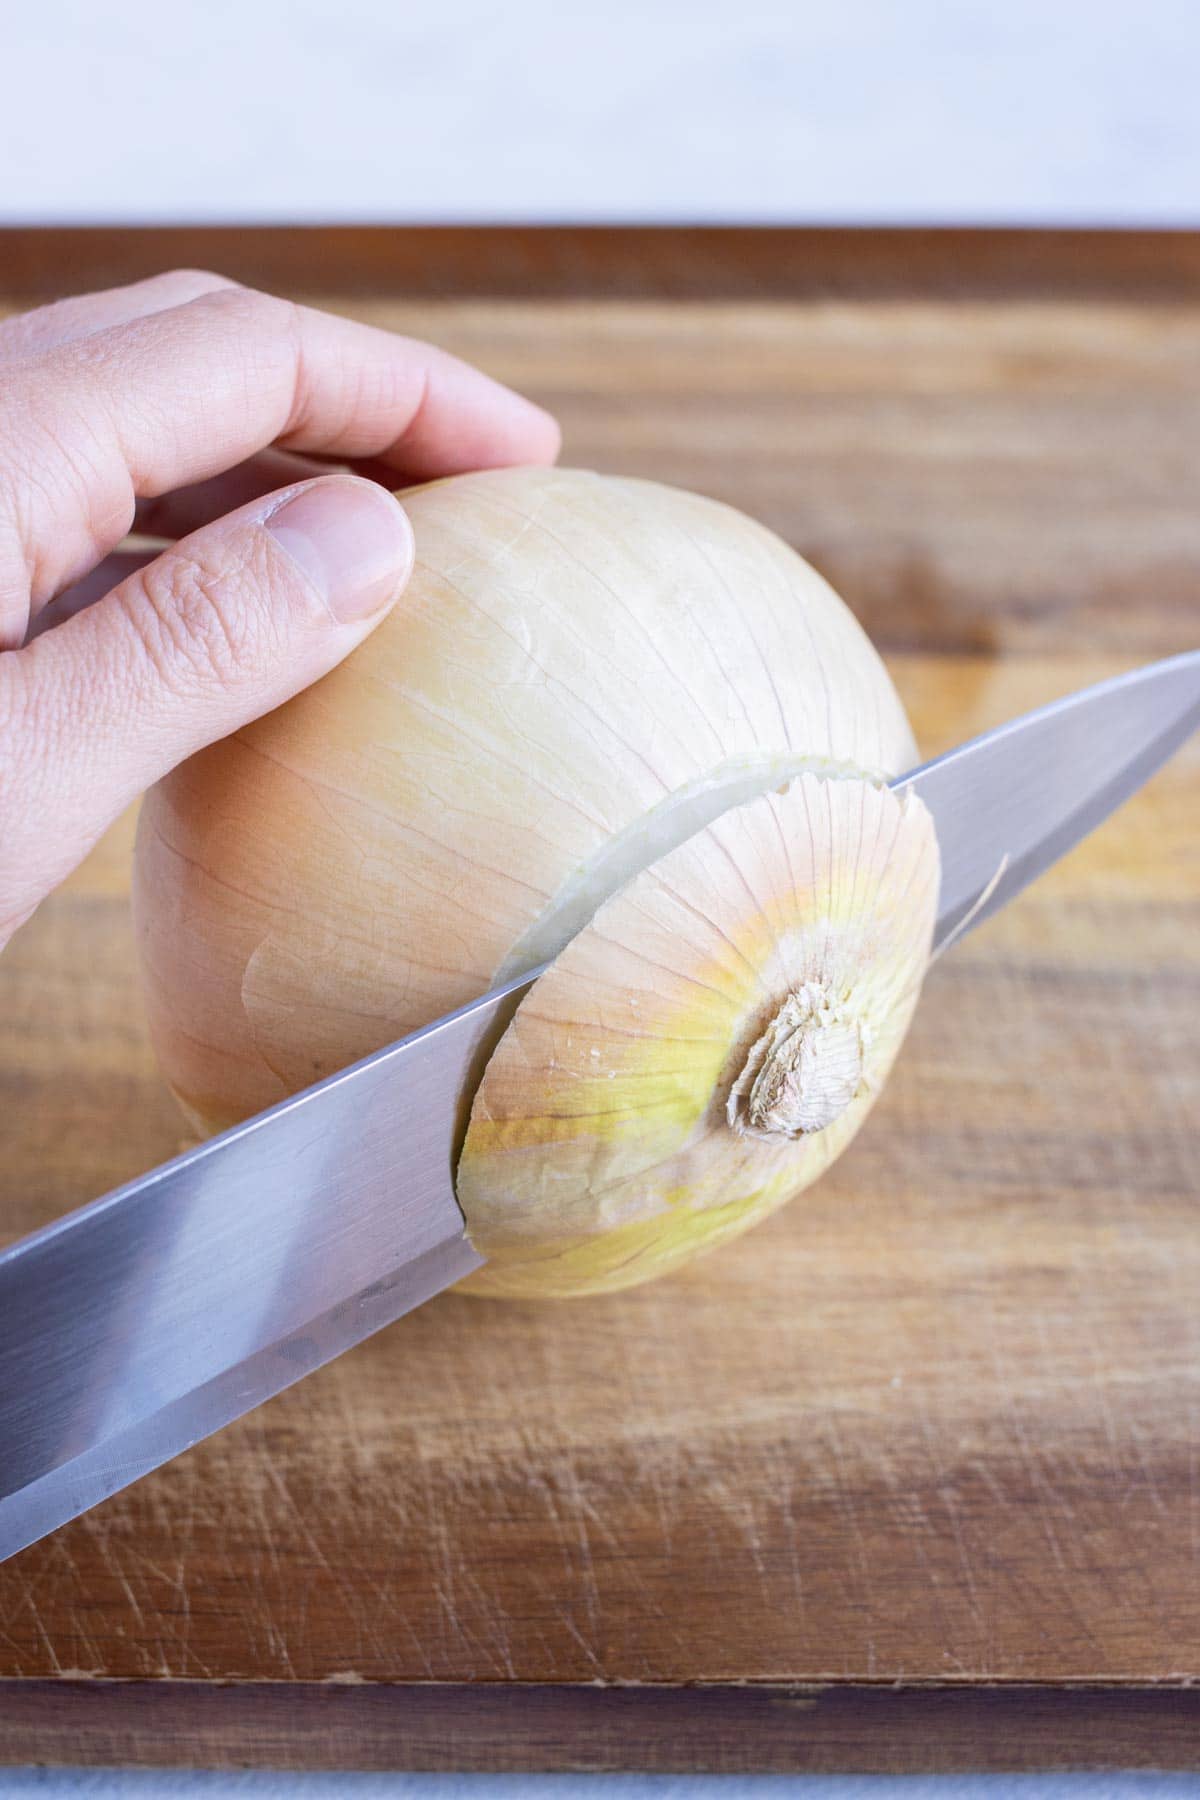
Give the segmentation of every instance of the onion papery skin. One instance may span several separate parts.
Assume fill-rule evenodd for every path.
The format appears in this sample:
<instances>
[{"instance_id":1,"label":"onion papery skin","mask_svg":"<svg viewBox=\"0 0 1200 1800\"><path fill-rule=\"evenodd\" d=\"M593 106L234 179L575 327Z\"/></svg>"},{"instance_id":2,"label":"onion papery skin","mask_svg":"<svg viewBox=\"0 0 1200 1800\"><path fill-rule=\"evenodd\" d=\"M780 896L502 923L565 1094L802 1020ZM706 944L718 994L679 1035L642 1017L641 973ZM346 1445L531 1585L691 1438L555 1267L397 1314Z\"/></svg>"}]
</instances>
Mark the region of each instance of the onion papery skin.
<instances>
[{"instance_id":1,"label":"onion papery skin","mask_svg":"<svg viewBox=\"0 0 1200 1800\"><path fill-rule=\"evenodd\" d=\"M905 714L882 662L848 609L815 571L767 529L715 501L652 483L570 470L514 469L456 477L403 493L417 542L414 575L390 616L338 669L283 707L178 767L144 799L133 874L135 917L151 1033L164 1074L196 1128L207 1133L246 1117L559 953L611 896L723 814L793 780L878 784L917 760Z\"/></svg>"}]
</instances>

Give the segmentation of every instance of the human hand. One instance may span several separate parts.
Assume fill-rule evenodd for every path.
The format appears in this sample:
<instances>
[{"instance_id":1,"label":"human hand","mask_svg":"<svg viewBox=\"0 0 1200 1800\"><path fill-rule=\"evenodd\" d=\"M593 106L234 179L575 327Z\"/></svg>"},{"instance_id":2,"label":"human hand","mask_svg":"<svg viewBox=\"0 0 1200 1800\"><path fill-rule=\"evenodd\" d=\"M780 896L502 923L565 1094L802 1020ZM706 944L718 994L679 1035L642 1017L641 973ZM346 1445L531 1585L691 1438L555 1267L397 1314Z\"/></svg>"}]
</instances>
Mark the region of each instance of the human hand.
<instances>
[{"instance_id":1,"label":"human hand","mask_svg":"<svg viewBox=\"0 0 1200 1800\"><path fill-rule=\"evenodd\" d=\"M427 345L286 302L201 272L177 271L125 288L87 295L0 322L0 947L139 792L188 755L275 707L332 668L376 626L403 589L412 564L412 535L402 508L381 483L350 472L323 474L312 456L373 465L396 484L482 467L554 461L560 434L548 414L463 363ZM154 558L109 555L132 528L175 541Z\"/></svg>"}]
</instances>

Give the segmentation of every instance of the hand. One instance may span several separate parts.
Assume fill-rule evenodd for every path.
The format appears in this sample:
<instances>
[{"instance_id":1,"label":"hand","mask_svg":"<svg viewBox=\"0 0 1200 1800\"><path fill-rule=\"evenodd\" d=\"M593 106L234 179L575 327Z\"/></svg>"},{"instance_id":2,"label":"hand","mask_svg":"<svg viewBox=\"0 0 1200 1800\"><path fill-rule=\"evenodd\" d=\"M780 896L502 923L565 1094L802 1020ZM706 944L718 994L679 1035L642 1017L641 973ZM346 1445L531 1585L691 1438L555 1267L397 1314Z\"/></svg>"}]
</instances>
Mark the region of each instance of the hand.
<instances>
[{"instance_id":1,"label":"hand","mask_svg":"<svg viewBox=\"0 0 1200 1800\"><path fill-rule=\"evenodd\" d=\"M426 345L251 291L211 274L181 271L0 321L0 947L138 793L190 753L270 710L329 670L373 629L405 586L414 553L407 517L385 487L478 467L553 461L560 435L549 415L465 364ZM133 527L174 542L154 558L109 555ZM372 465L382 479L323 472L314 456Z\"/></svg>"}]
</instances>

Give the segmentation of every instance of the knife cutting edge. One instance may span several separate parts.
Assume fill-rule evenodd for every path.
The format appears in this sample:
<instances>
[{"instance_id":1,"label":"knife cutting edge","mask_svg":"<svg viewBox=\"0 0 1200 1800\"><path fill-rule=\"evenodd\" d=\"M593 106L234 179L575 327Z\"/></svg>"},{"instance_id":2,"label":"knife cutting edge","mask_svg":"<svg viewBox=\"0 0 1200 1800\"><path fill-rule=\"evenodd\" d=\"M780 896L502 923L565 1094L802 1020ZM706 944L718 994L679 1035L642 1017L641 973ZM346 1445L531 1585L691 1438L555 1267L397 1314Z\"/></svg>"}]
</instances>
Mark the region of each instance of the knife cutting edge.
<instances>
[{"instance_id":1,"label":"knife cutting edge","mask_svg":"<svg viewBox=\"0 0 1200 1800\"><path fill-rule=\"evenodd\" d=\"M466 1108L487 1059L538 969L91 1203L0 1253L0 1561L227 1424L480 1266L454 1195L454 1161ZM1084 837L1147 780L1200 724L1200 650L1108 680L1012 721L905 774L890 785L917 791L934 816L943 862L935 951L991 915Z\"/></svg>"}]
</instances>

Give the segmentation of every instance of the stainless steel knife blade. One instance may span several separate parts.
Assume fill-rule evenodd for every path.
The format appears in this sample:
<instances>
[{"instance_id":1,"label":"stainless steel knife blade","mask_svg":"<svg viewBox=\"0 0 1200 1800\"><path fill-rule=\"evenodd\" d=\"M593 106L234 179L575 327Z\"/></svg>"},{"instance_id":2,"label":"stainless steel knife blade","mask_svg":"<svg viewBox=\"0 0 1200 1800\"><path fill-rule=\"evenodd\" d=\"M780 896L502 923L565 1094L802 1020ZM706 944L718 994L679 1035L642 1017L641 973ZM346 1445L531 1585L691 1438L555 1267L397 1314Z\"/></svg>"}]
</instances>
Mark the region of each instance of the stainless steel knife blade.
<instances>
[{"instance_id":1,"label":"stainless steel knife blade","mask_svg":"<svg viewBox=\"0 0 1200 1800\"><path fill-rule=\"evenodd\" d=\"M150 1172L0 1253L0 1561L267 1399L479 1266L453 1192L453 1161L461 1101L475 1085L472 1076L536 974L505 987Z\"/></svg>"},{"instance_id":2,"label":"stainless steel knife blade","mask_svg":"<svg viewBox=\"0 0 1200 1800\"><path fill-rule=\"evenodd\" d=\"M966 929L973 930L1069 851L1139 788L1200 725L1200 649L1111 678L1020 717L950 751L891 783L894 789L914 788L933 813L942 861L935 951Z\"/></svg>"},{"instance_id":3,"label":"stainless steel knife blade","mask_svg":"<svg viewBox=\"0 0 1200 1800\"><path fill-rule=\"evenodd\" d=\"M486 1058L539 969L96 1201L0 1254L0 1561L233 1420L479 1266L453 1193L453 1160L462 1113ZM1200 651L1090 687L949 752L891 784L917 791L933 811L944 863L936 946L993 913L1131 795L1200 723Z\"/></svg>"}]
</instances>

